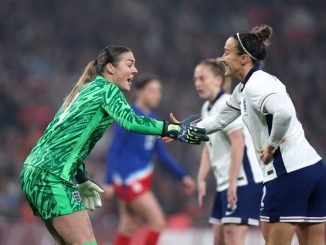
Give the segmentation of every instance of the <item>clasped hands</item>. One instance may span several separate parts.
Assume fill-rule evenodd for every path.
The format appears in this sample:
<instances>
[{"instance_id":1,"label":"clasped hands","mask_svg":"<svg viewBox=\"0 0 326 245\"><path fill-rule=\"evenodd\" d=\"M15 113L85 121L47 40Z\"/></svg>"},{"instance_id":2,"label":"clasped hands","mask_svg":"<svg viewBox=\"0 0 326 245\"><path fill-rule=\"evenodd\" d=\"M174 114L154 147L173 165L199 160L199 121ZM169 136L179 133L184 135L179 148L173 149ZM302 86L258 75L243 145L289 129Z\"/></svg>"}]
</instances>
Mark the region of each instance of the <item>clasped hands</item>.
<instances>
[{"instance_id":1,"label":"clasped hands","mask_svg":"<svg viewBox=\"0 0 326 245\"><path fill-rule=\"evenodd\" d=\"M187 118L180 122L176 119L172 113L170 113L170 118L171 122L169 122L165 121L164 129L162 134L163 140L166 143L174 140L178 140L185 143L192 144L200 144L202 140L203 141L209 141L209 137L206 134L206 129L195 126L196 123L200 121L201 118L200 115L193 115Z\"/></svg>"}]
</instances>

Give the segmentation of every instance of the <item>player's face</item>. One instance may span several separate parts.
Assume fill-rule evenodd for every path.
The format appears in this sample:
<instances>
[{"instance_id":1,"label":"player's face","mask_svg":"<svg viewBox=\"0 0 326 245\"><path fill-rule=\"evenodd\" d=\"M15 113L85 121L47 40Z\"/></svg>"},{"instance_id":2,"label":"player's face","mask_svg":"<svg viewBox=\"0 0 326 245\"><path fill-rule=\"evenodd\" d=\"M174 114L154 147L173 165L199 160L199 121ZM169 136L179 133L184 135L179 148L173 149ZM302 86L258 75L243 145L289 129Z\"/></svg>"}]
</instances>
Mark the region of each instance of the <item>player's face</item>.
<instances>
[{"instance_id":1,"label":"player's face","mask_svg":"<svg viewBox=\"0 0 326 245\"><path fill-rule=\"evenodd\" d=\"M137 96L141 97L148 108L152 109L156 108L159 104L161 100L162 94L162 88L161 83L157 80L153 80L146 84L146 85L143 89L138 92Z\"/></svg>"},{"instance_id":2,"label":"player's face","mask_svg":"<svg viewBox=\"0 0 326 245\"><path fill-rule=\"evenodd\" d=\"M216 95L217 88L220 88L222 83L222 79L220 76L216 76L213 72L211 67L207 65L201 64L195 68L194 75L194 85L199 97L204 100L206 100L213 101Z\"/></svg>"},{"instance_id":3,"label":"player's face","mask_svg":"<svg viewBox=\"0 0 326 245\"><path fill-rule=\"evenodd\" d=\"M232 37L230 37L226 42L224 48L224 52L222 57L221 60L225 65L225 74L226 76L230 76L232 78L239 79L239 74L241 74L242 65L241 62L241 55L238 54L237 45L237 41Z\"/></svg>"},{"instance_id":4,"label":"player's face","mask_svg":"<svg viewBox=\"0 0 326 245\"><path fill-rule=\"evenodd\" d=\"M138 71L135 66L135 59L132 52L125 52L120 55L120 60L118 64L114 67L114 77L115 83L121 90L126 91L130 91L131 86L133 77L137 74Z\"/></svg>"}]
</instances>

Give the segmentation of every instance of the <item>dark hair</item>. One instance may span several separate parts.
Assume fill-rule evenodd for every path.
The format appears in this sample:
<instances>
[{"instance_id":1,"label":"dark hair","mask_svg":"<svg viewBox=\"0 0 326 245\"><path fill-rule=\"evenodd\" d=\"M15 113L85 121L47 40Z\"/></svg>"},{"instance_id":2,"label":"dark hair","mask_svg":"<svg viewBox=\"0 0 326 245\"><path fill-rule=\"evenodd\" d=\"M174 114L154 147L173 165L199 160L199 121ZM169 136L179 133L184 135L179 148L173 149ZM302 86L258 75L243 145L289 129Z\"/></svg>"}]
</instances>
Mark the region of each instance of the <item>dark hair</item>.
<instances>
[{"instance_id":1,"label":"dark hair","mask_svg":"<svg viewBox=\"0 0 326 245\"><path fill-rule=\"evenodd\" d=\"M149 83L154 80L158 80L159 81L158 77L156 75L148 73L142 73L144 74L137 75L133 82L133 86L135 87L135 90L141 90Z\"/></svg>"},{"instance_id":2,"label":"dark hair","mask_svg":"<svg viewBox=\"0 0 326 245\"><path fill-rule=\"evenodd\" d=\"M215 59L211 58L203 60L197 65L203 65L208 66L212 69L211 70L215 76L219 76L222 77L222 85L224 91L229 92L231 91L231 80L229 77L225 77L225 65L220 60L220 58Z\"/></svg>"},{"instance_id":3,"label":"dark hair","mask_svg":"<svg viewBox=\"0 0 326 245\"><path fill-rule=\"evenodd\" d=\"M83 73L73 88L65 99L63 108L66 109L73 100L78 92L79 92L80 88L87 83L91 82L95 77L97 75L101 75L104 70L105 66L109 63L111 63L115 67L120 60L120 55L123 53L130 52L132 51L128 48L123 46L111 45L112 46L108 46L101 50L96 59L89 62L85 69Z\"/></svg>"},{"instance_id":4,"label":"dark hair","mask_svg":"<svg viewBox=\"0 0 326 245\"><path fill-rule=\"evenodd\" d=\"M250 31L249 32L237 33L232 36L238 43L237 48L240 55L243 54L248 54L252 60L254 64L261 63L259 62L265 59L267 53L266 49L270 44L272 42L270 42L273 31L272 27L271 27L267 25L260 25L255 27Z\"/></svg>"}]
</instances>

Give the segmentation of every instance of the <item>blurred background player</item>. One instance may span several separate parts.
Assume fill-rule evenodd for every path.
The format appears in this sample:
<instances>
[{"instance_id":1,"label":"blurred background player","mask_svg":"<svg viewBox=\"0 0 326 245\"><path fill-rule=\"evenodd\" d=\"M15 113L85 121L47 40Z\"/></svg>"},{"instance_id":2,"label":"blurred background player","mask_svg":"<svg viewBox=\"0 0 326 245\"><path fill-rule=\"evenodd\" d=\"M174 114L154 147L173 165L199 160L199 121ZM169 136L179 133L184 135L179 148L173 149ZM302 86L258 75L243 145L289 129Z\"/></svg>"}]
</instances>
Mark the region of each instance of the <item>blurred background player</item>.
<instances>
[{"instance_id":1,"label":"blurred background player","mask_svg":"<svg viewBox=\"0 0 326 245\"><path fill-rule=\"evenodd\" d=\"M215 245L227 244L240 245L244 244L246 232L248 231L249 226L259 226L259 212L262 189L262 184L263 176L253 149L251 137L244 126L240 117L220 131L210 135L210 141L206 143L202 152L201 161L197 179L198 183L198 194L199 204L201 207L206 191L206 184L205 180L212 167L217 183L217 190L211 216L209 220L213 225L214 241ZM206 102L202 105L202 118L219 113L226 101L231 96L226 92L231 89L231 81L225 77L225 68L222 62L215 59L207 59L200 62L196 67L194 73L194 84L199 97Z\"/></svg>"},{"instance_id":2,"label":"blurred background player","mask_svg":"<svg viewBox=\"0 0 326 245\"><path fill-rule=\"evenodd\" d=\"M156 153L160 162L181 181L185 188L186 193L191 195L195 190L195 183L193 179L184 172L170 154L164 145L164 143L155 136L138 134L129 132L118 125L115 125L112 141L108 153L106 164L105 195L110 198L115 191L120 201L119 205L120 211L118 233L115 239L114 245L128 245L132 238L133 234L137 231L143 220L148 224L150 229L145 240L145 245L156 245L161 231L165 225L164 215L156 198L151 190L154 166L153 163L153 158ZM141 74L133 83L135 90L135 95L132 107L137 115L152 117L157 117L153 111L159 104L161 100L162 94L161 82L153 74Z\"/></svg>"},{"instance_id":3,"label":"blurred background player","mask_svg":"<svg viewBox=\"0 0 326 245\"><path fill-rule=\"evenodd\" d=\"M90 245L96 243L89 217L86 208L94 209L102 204L98 194L104 192L99 186L90 180L85 171L84 161L100 138L113 121L117 121L121 126L131 131L145 134L173 136L177 137L181 127L176 124L172 124L136 114L127 102L122 91L130 91L131 81L137 72L134 56L130 49L122 46L107 46L99 53L96 59L89 62L84 72L61 106L54 118L25 161L20 175L21 187L30 206L33 210L35 215L40 216L49 231L58 244L75 244ZM75 178L78 185L73 182Z\"/></svg>"},{"instance_id":4,"label":"blurred background player","mask_svg":"<svg viewBox=\"0 0 326 245\"><path fill-rule=\"evenodd\" d=\"M236 80L241 81L234 90L231 96L219 113L200 122L196 125L205 128L208 134L215 132L224 128L241 115L252 137L256 153L261 162L264 178L264 183L260 214L264 238L267 245L290 245L296 229L300 244L317 245L325 245L326 204L326 168L325 164L319 155L306 139L302 126L298 120L295 108L285 86L278 78L263 71L261 65L267 54L266 48L270 45L272 33L272 27L265 25L255 27L250 31L235 34L229 37L225 44L222 60L226 68L226 75ZM197 130L192 130L190 126L188 131L192 136Z\"/></svg>"}]
</instances>

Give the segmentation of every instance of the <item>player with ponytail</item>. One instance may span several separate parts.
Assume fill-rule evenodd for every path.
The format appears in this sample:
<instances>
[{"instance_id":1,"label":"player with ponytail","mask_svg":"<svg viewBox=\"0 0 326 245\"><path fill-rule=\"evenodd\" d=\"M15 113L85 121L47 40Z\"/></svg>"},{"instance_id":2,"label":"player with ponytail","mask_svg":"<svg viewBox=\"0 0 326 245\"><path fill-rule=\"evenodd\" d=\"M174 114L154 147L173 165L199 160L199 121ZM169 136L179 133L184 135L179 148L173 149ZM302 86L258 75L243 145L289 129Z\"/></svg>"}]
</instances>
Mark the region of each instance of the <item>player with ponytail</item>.
<instances>
[{"instance_id":1,"label":"player with ponytail","mask_svg":"<svg viewBox=\"0 0 326 245\"><path fill-rule=\"evenodd\" d=\"M58 244L96 244L89 218L86 208L92 210L102 205L99 194L103 193L103 189L90 179L85 170L84 160L90 153L96 143L102 136L108 127L115 121L127 130L143 134L167 136L189 143L199 144L201 140L206 140L207 136L195 137L185 137L184 128L192 119L180 124L171 123L157 120L144 116L138 116L127 102L122 92L130 90L132 79L136 74L135 59L130 49L122 46L108 46L101 51L95 60L91 61L78 81L63 103L54 118L25 161L20 176L21 186L28 202L36 215L41 217L47 228Z\"/></svg>"},{"instance_id":2,"label":"player with ponytail","mask_svg":"<svg viewBox=\"0 0 326 245\"><path fill-rule=\"evenodd\" d=\"M267 48L270 44L272 33L272 27L265 25L260 25L247 32L237 33L228 38L225 44L222 59L226 70L225 75L240 82L234 90L231 97L225 104L220 113L207 118L195 125L205 130L209 134L223 129L241 115L252 137L257 157L260 161L264 176L263 193L260 210L260 219L265 240L267 245L290 245L297 226L297 232L300 243L310 245L325 244L326 198L326 168L325 164L319 155L306 139L302 125L297 118L296 110L287 92L285 85L276 77L262 70L262 63L267 54ZM187 132L190 136L196 135L197 130L189 126Z\"/></svg>"}]
</instances>

